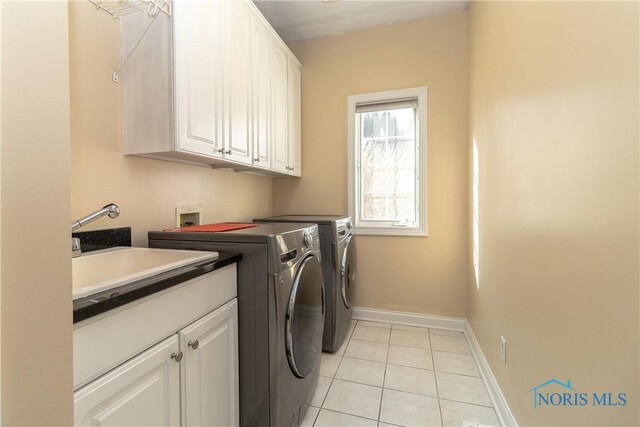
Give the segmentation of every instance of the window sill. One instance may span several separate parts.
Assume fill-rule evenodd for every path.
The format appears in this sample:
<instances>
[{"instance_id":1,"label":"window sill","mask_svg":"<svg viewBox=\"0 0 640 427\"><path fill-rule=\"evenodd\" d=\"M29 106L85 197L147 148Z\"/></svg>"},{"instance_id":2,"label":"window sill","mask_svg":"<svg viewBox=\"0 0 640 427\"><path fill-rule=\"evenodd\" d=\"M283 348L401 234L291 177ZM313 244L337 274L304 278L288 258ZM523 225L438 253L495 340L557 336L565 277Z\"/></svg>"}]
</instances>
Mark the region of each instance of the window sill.
<instances>
[{"instance_id":1,"label":"window sill","mask_svg":"<svg viewBox=\"0 0 640 427\"><path fill-rule=\"evenodd\" d=\"M411 237L427 237L428 235L427 231L423 229L408 228L398 228L359 227L354 227L352 232L356 235L386 236Z\"/></svg>"}]
</instances>

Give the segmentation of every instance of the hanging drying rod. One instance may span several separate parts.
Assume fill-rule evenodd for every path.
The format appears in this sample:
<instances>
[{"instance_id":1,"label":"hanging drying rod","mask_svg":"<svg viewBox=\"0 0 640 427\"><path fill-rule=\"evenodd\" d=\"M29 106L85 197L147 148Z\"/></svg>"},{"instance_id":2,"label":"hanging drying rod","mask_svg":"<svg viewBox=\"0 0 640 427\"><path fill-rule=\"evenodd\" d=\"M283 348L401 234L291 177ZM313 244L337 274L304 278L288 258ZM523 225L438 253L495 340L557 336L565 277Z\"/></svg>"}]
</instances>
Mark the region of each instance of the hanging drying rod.
<instances>
[{"instance_id":1,"label":"hanging drying rod","mask_svg":"<svg viewBox=\"0 0 640 427\"><path fill-rule=\"evenodd\" d=\"M112 72L112 78L113 82L119 82L119 75L126 64L141 42L154 22L161 12L167 16L171 16L171 6L169 2L165 0L89 0L98 10L102 10L109 14L114 19L118 19L122 16L133 13L145 13L150 20L147 24L140 37L131 50L121 61L120 65Z\"/></svg>"}]
</instances>

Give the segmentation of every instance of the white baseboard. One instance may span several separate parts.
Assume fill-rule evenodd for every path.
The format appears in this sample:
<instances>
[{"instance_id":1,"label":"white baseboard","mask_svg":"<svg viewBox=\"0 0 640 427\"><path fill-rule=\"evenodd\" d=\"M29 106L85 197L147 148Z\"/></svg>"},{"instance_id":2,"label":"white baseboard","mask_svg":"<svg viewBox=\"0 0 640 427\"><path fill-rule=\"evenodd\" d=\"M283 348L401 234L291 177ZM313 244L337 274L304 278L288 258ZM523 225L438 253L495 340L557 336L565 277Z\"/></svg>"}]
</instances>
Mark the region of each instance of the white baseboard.
<instances>
[{"instance_id":1,"label":"white baseboard","mask_svg":"<svg viewBox=\"0 0 640 427\"><path fill-rule=\"evenodd\" d=\"M415 313L357 307L352 307L352 317L357 320L375 321L399 324L413 326L427 327L460 331L464 332L466 329L466 319L464 318L430 315Z\"/></svg>"},{"instance_id":2,"label":"white baseboard","mask_svg":"<svg viewBox=\"0 0 640 427\"><path fill-rule=\"evenodd\" d=\"M480 370L483 379L488 389L490 397L499 420L503 426L512 426L517 427L517 423L495 378L474 334L470 324L466 320L465 334L469 343L473 355Z\"/></svg>"},{"instance_id":3,"label":"white baseboard","mask_svg":"<svg viewBox=\"0 0 640 427\"><path fill-rule=\"evenodd\" d=\"M463 332L467 338L473 355L489 393L493 405L499 420L503 426L512 426L517 427L516 421L492 372L469 323L466 318L430 315L415 313L357 307L352 307L352 317L357 320L374 321L432 328L444 329Z\"/></svg>"},{"instance_id":4,"label":"white baseboard","mask_svg":"<svg viewBox=\"0 0 640 427\"><path fill-rule=\"evenodd\" d=\"M500 422L504 426L512 426L517 427L518 425L501 390L486 359L483 354L477 339L469 322L465 320L466 325L465 332L472 353L486 386L489 391L489 396Z\"/></svg>"}]
</instances>

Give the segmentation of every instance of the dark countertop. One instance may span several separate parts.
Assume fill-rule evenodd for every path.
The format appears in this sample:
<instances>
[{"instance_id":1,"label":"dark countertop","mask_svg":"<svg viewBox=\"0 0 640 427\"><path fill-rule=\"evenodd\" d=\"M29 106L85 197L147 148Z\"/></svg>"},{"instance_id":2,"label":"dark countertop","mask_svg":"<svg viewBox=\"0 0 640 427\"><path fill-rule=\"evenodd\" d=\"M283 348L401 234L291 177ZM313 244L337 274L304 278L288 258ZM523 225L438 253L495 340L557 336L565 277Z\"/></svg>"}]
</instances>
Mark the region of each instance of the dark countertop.
<instances>
[{"instance_id":1,"label":"dark countertop","mask_svg":"<svg viewBox=\"0 0 640 427\"><path fill-rule=\"evenodd\" d=\"M80 239L82 252L86 253L113 247L131 247L131 227L122 227L116 228L76 232L72 233L72 237L78 238Z\"/></svg>"},{"instance_id":2,"label":"dark countertop","mask_svg":"<svg viewBox=\"0 0 640 427\"><path fill-rule=\"evenodd\" d=\"M73 300L73 324L77 323L116 308L169 288L237 262L242 259L242 255L238 253L218 250L219 256L216 260L208 260L163 273L156 276L144 279L116 288L104 291L85 297Z\"/></svg>"}]
</instances>

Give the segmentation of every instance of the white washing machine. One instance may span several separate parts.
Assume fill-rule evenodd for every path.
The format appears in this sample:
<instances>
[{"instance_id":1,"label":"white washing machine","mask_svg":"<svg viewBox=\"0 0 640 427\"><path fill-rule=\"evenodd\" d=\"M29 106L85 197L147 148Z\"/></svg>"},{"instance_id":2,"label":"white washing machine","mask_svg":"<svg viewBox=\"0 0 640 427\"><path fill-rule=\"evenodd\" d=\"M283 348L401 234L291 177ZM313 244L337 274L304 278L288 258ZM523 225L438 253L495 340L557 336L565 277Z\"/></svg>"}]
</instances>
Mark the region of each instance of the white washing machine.
<instances>
[{"instance_id":1,"label":"white washing machine","mask_svg":"<svg viewBox=\"0 0 640 427\"><path fill-rule=\"evenodd\" d=\"M334 352L342 345L348 333L352 315L352 306L356 280L356 251L355 238L352 232L352 224L350 216L340 215L285 215L253 220L257 222L297 223L313 223L318 225L319 230L326 298L325 324L323 336L323 351Z\"/></svg>"}]
</instances>

